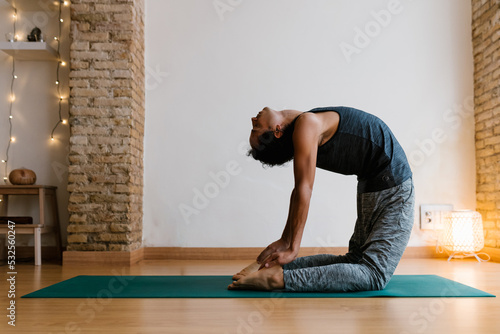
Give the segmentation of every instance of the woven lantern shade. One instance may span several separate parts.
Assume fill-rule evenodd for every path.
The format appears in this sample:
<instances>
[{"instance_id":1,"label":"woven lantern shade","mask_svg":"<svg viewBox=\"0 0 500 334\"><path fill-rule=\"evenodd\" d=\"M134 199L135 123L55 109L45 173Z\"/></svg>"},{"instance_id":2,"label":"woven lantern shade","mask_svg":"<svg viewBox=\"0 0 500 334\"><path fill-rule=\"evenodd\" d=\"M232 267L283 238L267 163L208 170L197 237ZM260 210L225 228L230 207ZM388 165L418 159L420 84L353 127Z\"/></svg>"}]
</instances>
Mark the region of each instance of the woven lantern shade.
<instances>
[{"instance_id":1,"label":"woven lantern shade","mask_svg":"<svg viewBox=\"0 0 500 334\"><path fill-rule=\"evenodd\" d=\"M451 211L444 214L443 247L452 253L448 260L460 253L461 254L467 256L474 256L477 258L476 253L480 251L484 246L484 238L482 220L480 213L470 210L466 210L462 211Z\"/></svg>"}]
</instances>

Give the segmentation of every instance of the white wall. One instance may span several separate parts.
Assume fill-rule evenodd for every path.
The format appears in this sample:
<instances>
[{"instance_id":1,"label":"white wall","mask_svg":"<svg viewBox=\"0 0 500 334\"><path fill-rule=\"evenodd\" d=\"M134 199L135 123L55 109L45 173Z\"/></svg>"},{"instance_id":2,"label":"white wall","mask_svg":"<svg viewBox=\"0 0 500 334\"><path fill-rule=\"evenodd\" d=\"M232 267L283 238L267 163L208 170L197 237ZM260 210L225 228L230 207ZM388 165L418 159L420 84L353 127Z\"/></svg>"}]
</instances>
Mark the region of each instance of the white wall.
<instances>
[{"instance_id":1,"label":"white wall","mask_svg":"<svg viewBox=\"0 0 500 334\"><path fill-rule=\"evenodd\" d=\"M18 77L15 82L14 91L16 98L13 107L13 136L17 139L10 147L7 176L11 170L22 167L34 170L37 175L37 184L53 185L58 187L57 191L62 233L65 245L68 216L67 210L68 202L67 182L69 130L67 125L60 125L54 135L55 141L50 141L50 134L58 119L58 99L56 85L55 86L57 61L16 61L16 73ZM12 58L0 50L0 160L5 158L6 149L9 139L9 104L12 64ZM58 12L24 12L19 9L16 29L23 41L36 25L45 33L51 46L57 49L57 44L52 38L58 35ZM38 203L36 197L12 196L9 200L9 216L34 216L34 222L38 222ZM5 41L5 34L13 31L12 8L4 1L0 1L0 40ZM63 30L66 34L61 40L61 56L68 64L69 54L69 7L63 7ZM60 68L61 92L65 98L62 109L64 119L68 119L67 98L69 94L68 81L68 66ZM33 244L33 236L17 236L16 241L17 246ZM42 237L42 245L56 245L53 237ZM4 164L0 162L0 184L3 184ZM48 213L46 218L52 217Z\"/></svg>"},{"instance_id":2,"label":"white wall","mask_svg":"<svg viewBox=\"0 0 500 334\"><path fill-rule=\"evenodd\" d=\"M146 5L146 70L147 76L144 210L144 246L223 247L263 247L280 237L287 216L289 197L293 184L292 168L265 169L244 155L251 126L250 118L265 106L277 109L288 108L304 110L319 106L342 105L356 107L381 117L393 130L411 161L415 179L417 208L421 203L451 203L457 208L475 208L474 127L472 113L472 60L469 0L416 1L282 0L206 0L174 1L147 0ZM310 211L302 246L347 246L356 218L355 195L356 179L318 170ZM417 222L409 245L418 246L432 243L432 236L419 231ZM211 176L227 169L228 163L232 173L227 184L217 185ZM196 193L205 190L213 197L203 203ZM187 218L180 213L191 206L191 215Z\"/></svg>"}]
</instances>

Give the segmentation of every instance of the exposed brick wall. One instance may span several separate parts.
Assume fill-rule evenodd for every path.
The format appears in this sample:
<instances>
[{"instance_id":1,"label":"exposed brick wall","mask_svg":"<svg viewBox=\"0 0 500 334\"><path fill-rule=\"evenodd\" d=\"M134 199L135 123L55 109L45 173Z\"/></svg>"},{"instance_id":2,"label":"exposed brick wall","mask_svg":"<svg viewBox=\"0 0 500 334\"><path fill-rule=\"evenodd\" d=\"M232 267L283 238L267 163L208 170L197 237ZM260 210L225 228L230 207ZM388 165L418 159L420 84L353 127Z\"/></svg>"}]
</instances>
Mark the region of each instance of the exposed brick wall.
<instances>
[{"instance_id":1,"label":"exposed brick wall","mask_svg":"<svg viewBox=\"0 0 500 334\"><path fill-rule=\"evenodd\" d=\"M500 66L500 0L472 0L472 31L474 62L474 77L476 136L477 189L477 209L482 214L485 233L485 246L500 248Z\"/></svg>"},{"instance_id":2,"label":"exposed brick wall","mask_svg":"<svg viewBox=\"0 0 500 334\"><path fill-rule=\"evenodd\" d=\"M145 114L144 55L144 0L71 0L70 103L70 161L68 190L70 194L69 202L68 251L131 251L141 247L142 233L143 154L144 118Z\"/></svg>"}]
</instances>

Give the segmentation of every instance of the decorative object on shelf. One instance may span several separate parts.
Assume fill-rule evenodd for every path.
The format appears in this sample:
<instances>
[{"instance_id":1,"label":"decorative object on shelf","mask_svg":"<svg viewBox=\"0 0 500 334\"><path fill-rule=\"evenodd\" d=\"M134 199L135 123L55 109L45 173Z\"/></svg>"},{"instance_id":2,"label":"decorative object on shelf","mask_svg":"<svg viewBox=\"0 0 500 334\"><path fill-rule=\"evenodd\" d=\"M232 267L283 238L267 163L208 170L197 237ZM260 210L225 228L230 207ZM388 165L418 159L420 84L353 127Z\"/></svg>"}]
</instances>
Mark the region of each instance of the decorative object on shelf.
<instances>
[{"instance_id":1,"label":"decorative object on shelf","mask_svg":"<svg viewBox=\"0 0 500 334\"><path fill-rule=\"evenodd\" d=\"M490 259L489 255L484 253L476 253L483 249L484 245L484 235L481 214L475 211L469 210L464 210L460 211L451 211L444 214L443 247L451 253L448 261L452 258L456 258L475 257L479 262L486 261ZM478 255L485 255L488 259L481 259Z\"/></svg>"},{"instance_id":2,"label":"decorative object on shelf","mask_svg":"<svg viewBox=\"0 0 500 334\"><path fill-rule=\"evenodd\" d=\"M21 168L20 169L16 169L12 171L9 175L9 180L12 185L31 185L35 184L36 180L36 176L35 172L29 169Z\"/></svg>"},{"instance_id":3,"label":"decorative object on shelf","mask_svg":"<svg viewBox=\"0 0 500 334\"><path fill-rule=\"evenodd\" d=\"M41 40L41 36L42 34L41 30L37 27L34 27L29 35L27 35L27 40L31 42L37 42Z\"/></svg>"},{"instance_id":4,"label":"decorative object on shelf","mask_svg":"<svg viewBox=\"0 0 500 334\"><path fill-rule=\"evenodd\" d=\"M17 41L16 35L14 33L10 32L11 33L6 33L5 36L7 41L9 42L13 42Z\"/></svg>"}]
</instances>

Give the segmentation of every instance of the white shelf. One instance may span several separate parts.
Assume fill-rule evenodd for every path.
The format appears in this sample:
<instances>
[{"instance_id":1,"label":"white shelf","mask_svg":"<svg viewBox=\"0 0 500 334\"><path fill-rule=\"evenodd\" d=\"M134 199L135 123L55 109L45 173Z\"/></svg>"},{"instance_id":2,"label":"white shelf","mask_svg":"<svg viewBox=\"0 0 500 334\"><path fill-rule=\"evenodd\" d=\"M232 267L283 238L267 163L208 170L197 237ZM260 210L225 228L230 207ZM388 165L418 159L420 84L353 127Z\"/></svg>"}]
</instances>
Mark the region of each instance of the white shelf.
<instances>
[{"instance_id":1,"label":"white shelf","mask_svg":"<svg viewBox=\"0 0 500 334\"><path fill-rule=\"evenodd\" d=\"M19 10L26 11L46 11L44 10L54 11L58 10L59 1L55 0L5 0L12 6Z\"/></svg>"},{"instance_id":2,"label":"white shelf","mask_svg":"<svg viewBox=\"0 0 500 334\"><path fill-rule=\"evenodd\" d=\"M52 60L58 60L57 52L45 42L0 42L0 50L15 58L17 60L43 61Z\"/></svg>"}]
</instances>

